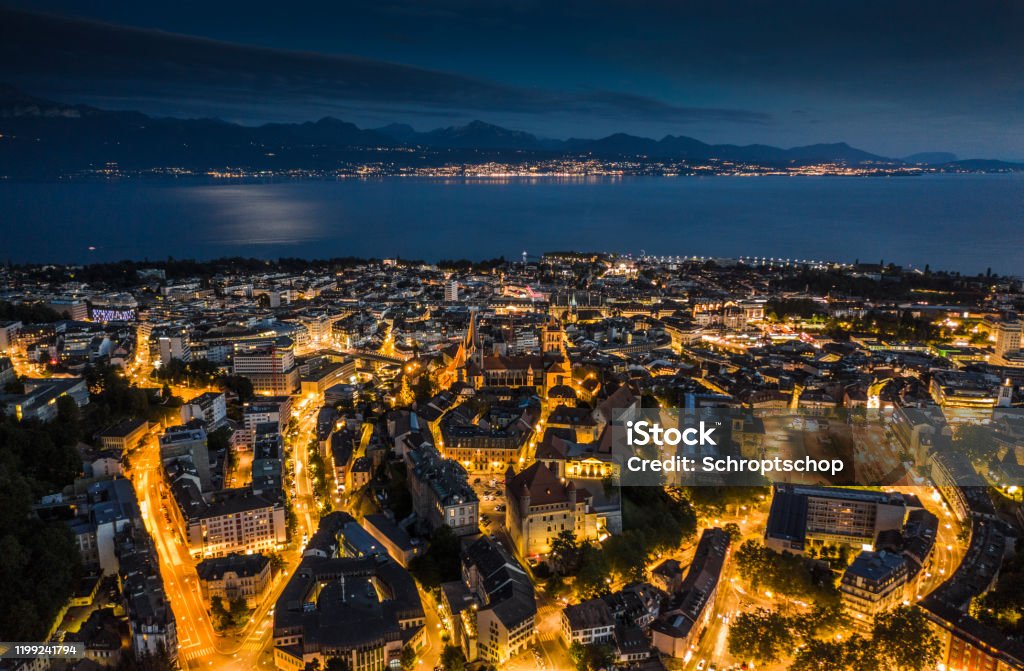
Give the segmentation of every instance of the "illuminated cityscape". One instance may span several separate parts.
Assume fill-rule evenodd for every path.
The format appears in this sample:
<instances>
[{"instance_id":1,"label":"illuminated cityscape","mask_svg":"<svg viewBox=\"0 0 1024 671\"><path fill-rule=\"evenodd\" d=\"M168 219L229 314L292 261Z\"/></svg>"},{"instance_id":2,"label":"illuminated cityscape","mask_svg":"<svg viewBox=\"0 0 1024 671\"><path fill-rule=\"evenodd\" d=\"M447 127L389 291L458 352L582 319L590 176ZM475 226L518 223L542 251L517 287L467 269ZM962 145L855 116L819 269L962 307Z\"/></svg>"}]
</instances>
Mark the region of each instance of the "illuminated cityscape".
<instances>
[{"instance_id":1,"label":"illuminated cityscape","mask_svg":"<svg viewBox=\"0 0 1024 671\"><path fill-rule=\"evenodd\" d=\"M0 671L1024 671L1024 116L1024 5L997 0L631 2L407 0L163 3L0 0Z\"/></svg>"},{"instance_id":2,"label":"illuminated cityscape","mask_svg":"<svg viewBox=\"0 0 1024 671\"><path fill-rule=\"evenodd\" d=\"M789 668L841 653L895 665L876 641L887 636L913 647L930 668L1016 668L1024 659L1014 636L1018 597L1004 586L1016 573L1010 549L1020 503L1021 396L1020 280L857 264L558 252L524 263L438 265L387 259L245 269L239 262L124 264L100 268L84 283L70 266L2 270L5 436L14 459L30 459L25 449L52 450L53 471L23 462L21 478L37 488L21 502L40 526L77 550L51 571L53 601L19 623L19 638L79 643L98 664L130 656L183 669L418 668L729 668ZM735 454L769 454L780 415L803 412L808 427L840 412L880 413L878 468L905 467L884 486L850 488L786 484L724 487L629 487L610 444L618 409L672 407L730 413ZM983 422L996 428L992 444L965 441ZM953 457L937 457L942 439L957 447Z\"/></svg>"}]
</instances>

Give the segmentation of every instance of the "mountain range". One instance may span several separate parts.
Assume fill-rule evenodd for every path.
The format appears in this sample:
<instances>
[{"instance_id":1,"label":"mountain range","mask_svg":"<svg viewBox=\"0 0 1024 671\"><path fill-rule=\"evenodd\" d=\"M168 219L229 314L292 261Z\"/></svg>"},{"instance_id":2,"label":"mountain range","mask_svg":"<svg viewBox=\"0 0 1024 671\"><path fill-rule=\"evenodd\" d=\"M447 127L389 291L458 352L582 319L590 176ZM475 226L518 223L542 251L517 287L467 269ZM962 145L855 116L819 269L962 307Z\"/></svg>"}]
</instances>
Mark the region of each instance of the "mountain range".
<instances>
[{"instance_id":1,"label":"mountain range","mask_svg":"<svg viewBox=\"0 0 1024 671\"><path fill-rule=\"evenodd\" d=\"M332 117L301 123L270 123L259 126L246 126L217 119L184 119L150 116L134 111L113 111L37 98L11 86L0 85L0 176L19 177L53 176L98 169L115 162L122 171L173 167L202 171L230 167L254 170L332 170L345 163L386 161L393 165L421 166L492 161L520 162L532 159L587 156L603 159L704 162L715 160L770 166L833 163L862 166L911 164L985 170L1024 170L1024 165L993 161L959 161L952 153L932 152L898 159L876 155L841 142L785 148L762 145L709 144L690 137L667 135L659 140L620 133L597 139L572 138L564 140L547 139L479 121L420 133L405 123L366 129Z\"/></svg>"}]
</instances>

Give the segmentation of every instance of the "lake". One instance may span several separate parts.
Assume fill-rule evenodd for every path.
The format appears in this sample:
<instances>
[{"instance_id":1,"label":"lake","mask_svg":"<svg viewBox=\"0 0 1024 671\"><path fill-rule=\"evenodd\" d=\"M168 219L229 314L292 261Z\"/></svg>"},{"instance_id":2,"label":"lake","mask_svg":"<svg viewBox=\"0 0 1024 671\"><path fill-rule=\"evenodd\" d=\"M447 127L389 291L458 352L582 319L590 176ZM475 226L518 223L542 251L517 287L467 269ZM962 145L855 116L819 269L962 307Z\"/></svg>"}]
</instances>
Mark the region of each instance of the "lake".
<instances>
[{"instance_id":1,"label":"lake","mask_svg":"<svg viewBox=\"0 0 1024 671\"><path fill-rule=\"evenodd\" d=\"M557 179L468 179L392 178L234 183L148 179L46 183L0 183L0 262L76 262L233 256L322 258L340 256L420 258L518 258L524 250L533 255L556 250L607 251L662 255L749 256L897 263L970 272L992 271L1024 276L1024 175L976 175L972 174L890 178L824 177L650 177Z\"/></svg>"}]
</instances>

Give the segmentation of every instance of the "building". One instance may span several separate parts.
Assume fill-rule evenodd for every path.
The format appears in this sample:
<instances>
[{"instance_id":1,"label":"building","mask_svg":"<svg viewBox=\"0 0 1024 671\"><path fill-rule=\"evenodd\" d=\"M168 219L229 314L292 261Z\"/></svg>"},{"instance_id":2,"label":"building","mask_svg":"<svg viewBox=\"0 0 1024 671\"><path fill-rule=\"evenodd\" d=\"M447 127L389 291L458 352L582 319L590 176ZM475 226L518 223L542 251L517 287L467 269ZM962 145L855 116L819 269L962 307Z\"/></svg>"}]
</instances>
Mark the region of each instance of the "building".
<instances>
[{"instance_id":1,"label":"building","mask_svg":"<svg viewBox=\"0 0 1024 671\"><path fill-rule=\"evenodd\" d=\"M196 424L168 427L159 439L160 460L165 463L185 457L189 457L197 472L201 491L209 491L213 489L209 455L207 441L207 434L204 428Z\"/></svg>"},{"instance_id":2,"label":"building","mask_svg":"<svg viewBox=\"0 0 1024 671\"><path fill-rule=\"evenodd\" d=\"M841 599L843 606L856 626L870 628L876 615L903 603L908 575L908 563L902 555L882 551L878 552L863 551L857 555L852 564L845 571L840 584Z\"/></svg>"},{"instance_id":3,"label":"building","mask_svg":"<svg viewBox=\"0 0 1024 671\"><path fill-rule=\"evenodd\" d=\"M459 302L459 284L457 280L452 279L445 284L444 300L447 302Z\"/></svg>"},{"instance_id":4,"label":"building","mask_svg":"<svg viewBox=\"0 0 1024 671\"><path fill-rule=\"evenodd\" d=\"M291 418L292 400L290 396L275 396L277 397L264 398L246 403L243 409L243 424L246 429L255 432L258 426L262 424L272 423L277 424L277 432L284 432Z\"/></svg>"},{"instance_id":5,"label":"building","mask_svg":"<svg viewBox=\"0 0 1024 671\"><path fill-rule=\"evenodd\" d=\"M407 450L406 457L409 487L413 502L413 508L417 515L432 530L444 525L449 526L458 536L478 533L479 510L479 500L468 481L468 476L461 464L451 459L444 459L432 445L425 444L419 448Z\"/></svg>"},{"instance_id":6,"label":"building","mask_svg":"<svg viewBox=\"0 0 1024 671\"><path fill-rule=\"evenodd\" d=\"M0 354L6 354L13 350L18 340L18 335L23 323L19 321L0 321Z\"/></svg>"},{"instance_id":7,"label":"building","mask_svg":"<svg viewBox=\"0 0 1024 671\"><path fill-rule=\"evenodd\" d=\"M303 556L337 557L350 557L355 558L377 556L384 558L389 557L387 548L372 536L349 514L339 511L335 511L320 518L318 528L309 540L303 551Z\"/></svg>"},{"instance_id":8,"label":"building","mask_svg":"<svg viewBox=\"0 0 1024 671\"><path fill-rule=\"evenodd\" d=\"M663 561L651 570L651 582L666 592L671 593L679 591L684 575L682 564L678 560L669 558Z\"/></svg>"},{"instance_id":9,"label":"building","mask_svg":"<svg viewBox=\"0 0 1024 671\"><path fill-rule=\"evenodd\" d=\"M459 611L458 618L452 618L457 640L469 661L483 660L493 664L502 664L512 657L526 650L536 639L536 604L532 583L522 566L503 548L487 537L482 537L464 549L462 557L462 585L473 607L467 608L449 602L448 607Z\"/></svg>"},{"instance_id":10,"label":"building","mask_svg":"<svg viewBox=\"0 0 1024 671\"><path fill-rule=\"evenodd\" d=\"M560 632L567 647L571 647L574 643L581 645L605 644L614 647L619 664L638 662L651 656L651 647L645 632L659 615L662 602L667 596L664 592L646 583L630 583L619 591L566 607L562 612Z\"/></svg>"},{"instance_id":11,"label":"building","mask_svg":"<svg viewBox=\"0 0 1024 671\"><path fill-rule=\"evenodd\" d=\"M368 534L385 548L390 556L402 566L407 568L412 559L421 554L425 549L419 538L413 538L384 514L371 514L364 517L362 525Z\"/></svg>"},{"instance_id":12,"label":"building","mask_svg":"<svg viewBox=\"0 0 1024 671\"><path fill-rule=\"evenodd\" d=\"M600 431L591 409L583 407L581 408L559 405L552 410L548 417L546 424L549 429L565 429L572 432L572 440L577 443L590 443L597 440Z\"/></svg>"},{"instance_id":13,"label":"building","mask_svg":"<svg viewBox=\"0 0 1024 671\"><path fill-rule=\"evenodd\" d=\"M932 397L937 404L945 408L964 408L989 409L996 406L1000 395L1000 379L995 376L981 373L962 371L936 371L932 376L929 388Z\"/></svg>"},{"instance_id":14,"label":"building","mask_svg":"<svg viewBox=\"0 0 1024 671\"><path fill-rule=\"evenodd\" d=\"M71 296L55 296L44 301L44 305L63 317L70 320L77 321L86 321L89 317L89 310L87 302L84 299Z\"/></svg>"},{"instance_id":15,"label":"building","mask_svg":"<svg viewBox=\"0 0 1024 671\"><path fill-rule=\"evenodd\" d=\"M614 636L616 623L610 607L603 598L595 598L577 604L568 606L562 611L561 624L561 632L563 640L568 647L575 643L586 645L607 643L613 640Z\"/></svg>"},{"instance_id":16,"label":"building","mask_svg":"<svg viewBox=\"0 0 1024 671\"><path fill-rule=\"evenodd\" d=\"M159 563L153 541L140 525L132 528L119 538L117 551L119 568L118 577L127 617L132 648L137 658L165 653L174 666L178 658L178 645L176 621L164 588L159 568Z\"/></svg>"},{"instance_id":17,"label":"building","mask_svg":"<svg viewBox=\"0 0 1024 671\"><path fill-rule=\"evenodd\" d=\"M13 366L11 359L7 357L0 356L0 390L17 380L17 374Z\"/></svg>"},{"instance_id":18,"label":"building","mask_svg":"<svg viewBox=\"0 0 1024 671\"><path fill-rule=\"evenodd\" d=\"M98 437L103 448L122 454L139 446L144 440L148 433L148 421L139 419L126 419L101 432Z\"/></svg>"},{"instance_id":19,"label":"building","mask_svg":"<svg viewBox=\"0 0 1024 671\"><path fill-rule=\"evenodd\" d=\"M181 409L181 420L183 424L187 424L194 420L200 420L205 426L207 432L212 432L225 425L227 421L226 404L225 394L218 392L205 392L184 404Z\"/></svg>"},{"instance_id":20,"label":"building","mask_svg":"<svg viewBox=\"0 0 1024 671\"><path fill-rule=\"evenodd\" d=\"M356 360L348 357L344 362L327 362L300 375L300 393L304 396L313 395L319 397L326 394L327 390L351 382L356 375Z\"/></svg>"},{"instance_id":21,"label":"building","mask_svg":"<svg viewBox=\"0 0 1024 671\"><path fill-rule=\"evenodd\" d=\"M275 605L273 633L275 666L282 671L302 671L312 664L324 669L331 658L341 658L343 667L355 671L382 671L399 668L402 650L407 645L419 650L425 643L424 631L425 616L415 583L410 575L393 561L379 557L352 558L304 556Z\"/></svg>"},{"instance_id":22,"label":"building","mask_svg":"<svg viewBox=\"0 0 1024 671\"><path fill-rule=\"evenodd\" d=\"M287 541L284 506L278 501L269 499L246 488L219 491L210 502L205 501L192 481L185 477L172 482L171 491L177 506L176 522L191 555L196 558L218 557L234 553L275 552Z\"/></svg>"},{"instance_id":23,"label":"building","mask_svg":"<svg viewBox=\"0 0 1024 671\"><path fill-rule=\"evenodd\" d=\"M483 415L479 416L470 409L460 406L444 416L440 423L438 446L445 457L456 460L467 470L473 472L498 473L510 466L520 464L526 457L540 418L539 408L533 405L522 408L492 404Z\"/></svg>"},{"instance_id":24,"label":"building","mask_svg":"<svg viewBox=\"0 0 1024 671\"><path fill-rule=\"evenodd\" d=\"M667 604L662 608L657 620L651 626L651 641L653 646L664 655L682 659L696 642L714 614L718 585L729 551L730 536L722 528L706 529L702 534L689 569L678 590L672 594Z\"/></svg>"},{"instance_id":25,"label":"building","mask_svg":"<svg viewBox=\"0 0 1024 671\"><path fill-rule=\"evenodd\" d=\"M158 339L158 345L161 364L166 366L173 358L187 363L192 361L192 353L187 334L179 333L180 334L160 336Z\"/></svg>"},{"instance_id":26,"label":"building","mask_svg":"<svg viewBox=\"0 0 1024 671\"><path fill-rule=\"evenodd\" d=\"M83 499L76 507L76 516L67 522L74 536L84 565L98 568L99 572L110 575L116 573L119 567L117 551L118 539L133 528L141 528L142 524L138 503L130 481L119 478L92 483L89 487Z\"/></svg>"},{"instance_id":27,"label":"building","mask_svg":"<svg viewBox=\"0 0 1024 671\"><path fill-rule=\"evenodd\" d=\"M124 622L114 614L114 608L107 607L93 610L77 632L68 632L63 639L64 643L76 642L82 649L82 657L101 666L107 666L116 667L121 657L123 644L122 633Z\"/></svg>"},{"instance_id":28,"label":"building","mask_svg":"<svg viewBox=\"0 0 1024 671\"><path fill-rule=\"evenodd\" d=\"M294 346L290 339L284 338L280 342L273 344L239 344L235 346L233 365L233 374L247 377L252 382L255 393L263 395L290 395L299 389L299 373L294 356Z\"/></svg>"},{"instance_id":29,"label":"building","mask_svg":"<svg viewBox=\"0 0 1024 671\"><path fill-rule=\"evenodd\" d=\"M1024 351L1022 351L1022 329L1024 329L1024 323L1017 319L998 321L993 330L993 335L995 339L994 353L989 362L995 365L1011 367L1024 367Z\"/></svg>"},{"instance_id":30,"label":"building","mask_svg":"<svg viewBox=\"0 0 1024 671\"><path fill-rule=\"evenodd\" d=\"M524 557L537 557L550 552L552 542L564 531L572 531L579 542L598 539L602 531L597 513L591 509L591 495L585 488L578 489L573 481L563 483L552 470L539 461L517 474L510 465L505 477L506 514L505 525L519 554Z\"/></svg>"},{"instance_id":31,"label":"building","mask_svg":"<svg viewBox=\"0 0 1024 671\"><path fill-rule=\"evenodd\" d=\"M873 546L879 532L891 530L902 531L910 503L902 494L817 486L775 485L765 533L765 545L776 552L803 553L810 543L831 544L846 544L858 547L866 545Z\"/></svg>"},{"instance_id":32,"label":"building","mask_svg":"<svg viewBox=\"0 0 1024 671\"><path fill-rule=\"evenodd\" d=\"M40 379L30 378L24 380L24 394L0 394L0 404L6 414L14 416L20 420L31 419L47 422L54 420L58 413L57 400L65 396L72 398L79 407L83 407L89 403L89 391L85 379L77 377L56 378Z\"/></svg>"},{"instance_id":33,"label":"building","mask_svg":"<svg viewBox=\"0 0 1024 671\"><path fill-rule=\"evenodd\" d=\"M206 559L199 563L196 568L198 574L201 593L205 601L210 605L217 598L222 599L226 609L229 602L243 598L249 608L255 608L265 597L271 585L272 572L270 558L261 554L239 554L233 553L226 556Z\"/></svg>"}]
</instances>

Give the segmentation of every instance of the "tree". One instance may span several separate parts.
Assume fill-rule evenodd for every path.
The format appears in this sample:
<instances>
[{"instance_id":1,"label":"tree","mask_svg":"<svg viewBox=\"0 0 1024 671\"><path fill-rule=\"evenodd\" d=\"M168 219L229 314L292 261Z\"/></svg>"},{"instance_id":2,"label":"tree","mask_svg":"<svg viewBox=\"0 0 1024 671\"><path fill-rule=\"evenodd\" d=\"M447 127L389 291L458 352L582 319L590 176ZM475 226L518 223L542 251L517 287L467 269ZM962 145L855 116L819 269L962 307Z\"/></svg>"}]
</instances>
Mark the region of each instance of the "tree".
<instances>
[{"instance_id":1,"label":"tree","mask_svg":"<svg viewBox=\"0 0 1024 671\"><path fill-rule=\"evenodd\" d=\"M410 644L403 647L400 658L400 661L403 671L409 671L415 667L417 654Z\"/></svg>"},{"instance_id":2,"label":"tree","mask_svg":"<svg viewBox=\"0 0 1024 671\"><path fill-rule=\"evenodd\" d=\"M611 537L606 541L602 551L612 572L630 581L644 580L648 553L646 549L649 545L643 532L630 529L622 534Z\"/></svg>"},{"instance_id":3,"label":"tree","mask_svg":"<svg viewBox=\"0 0 1024 671\"><path fill-rule=\"evenodd\" d=\"M435 589L443 582L458 580L460 576L460 564L461 544L459 538L448 525L443 525L434 531L427 552L415 558L410 562L409 570L425 589Z\"/></svg>"},{"instance_id":4,"label":"tree","mask_svg":"<svg viewBox=\"0 0 1024 671\"><path fill-rule=\"evenodd\" d=\"M724 525L723 530L729 535L731 543L738 543L742 538L742 531L740 527L737 523L731 522Z\"/></svg>"},{"instance_id":5,"label":"tree","mask_svg":"<svg viewBox=\"0 0 1024 671\"><path fill-rule=\"evenodd\" d=\"M223 629L227 628L230 616L228 610L224 605L222 597L216 596L211 599L211 618L215 623L218 629Z\"/></svg>"},{"instance_id":6,"label":"tree","mask_svg":"<svg viewBox=\"0 0 1024 671\"><path fill-rule=\"evenodd\" d=\"M229 604L229 609L228 613L230 618L230 622L233 627L238 628L243 626L249 618L250 611L246 603L245 599L240 597L231 600Z\"/></svg>"},{"instance_id":7,"label":"tree","mask_svg":"<svg viewBox=\"0 0 1024 671\"><path fill-rule=\"evenodd\" d=\"M583 645L575 641L569 648L569 655L577 671L595 671L612 667L615 657L614 651L609 645L599 644Z\"/></svg>"},{"instance_id":8,"label":"tree","mask_svg":"<svg viewBox=\"0 0 1024 671\"><path fill-rule=\"evenodd\" d=\"M411 387L408 374L403 374L401 379L400 388L396 397L396 405L400 407L409 407L415 400L415 396Z\"/></svg>"},{"instance_id":9,"label":"tree","mask_svg":"<svg viewBox=\"0 0 1024 671\"><path fill-rule=\"evenodd\" d=\"M762 608L752 612L742 613L736 617L729 629L728 642L728 649L731 654L742 659L751 659L764 663L778 661L785 651L791 649L794 644L794 635L790 628L790 621L779 613Z\"/></svg>"},{"instance_id":10,"label":"tree","mask_svg":"<svg viewBox=\"0 0 1024 671\"><path fill-rule=\"evenodd\" d=\"M580 567L575 580L575 588L578 595L582 598L591 598L605 594L609 591L608 587L611 571L606 558L597 546L588 541L580 545Z\"/></svg>"},{"instance_id":11,"label":"tree","mask_svg":"<svg viewBox=\"0 0 1024 671\"><path fill-rule=\"evenodd\" d=\"M791 671L852 671L856 669L872 668L870 664L865 666L858 666L862 661L862 655L858 651L863 650L866 642L858 636L844 642L834 641L822 641L814 639L808 640L806 645L797 653L790 667Z\"/></svg>"},{"instance_id":12,"label":"tree","mask_svg":"<svg viewBox=\"0 0 1024 671\"><path fill-rule=\"evenodd\" d=\"M552 542L550 553L550 560L555 571L562 575L572 575L579 566L579 548L576 535L572 530L562 530Z\"/></svg>"},{"instance_id":13,"label":"tree","mask_svg":"<svg viewBox=\"0 0 1024 671\"><path fill-rule=\"evenodd\" d=\"M991 428L981 425L963 425L957 429L952 442L954 450L965 454L974 461L987 461L994 456L999 448Z\"/></svg>"},{"instance_id":14,"label":"tree","mask_svg":"<svg viewBox=\"0 0 1024 671\"><path fill-rule=\"evenodd\" d=\"M351 671L352 667L351 663L349 659L335 656L328 658L324 667L325 671Z\"/></svg>"},{"instance_id":15,"label":"tree","mask_svg":"<svg viewBox=\"0 0 1024 671\"><path fill-rule=\"evenodd\" d=\"M455 646L447 645L442 652L440 659L441 668L445 671L465 671L466 667L466 660L461 648Z\"/></svg>"},{"instance_id":16,"label":"tree","mask_svg":"<svg viewBox=\"0 0 1024 671\"><path fill-rule=\"evenodd\" d=\"M934 667L939 658L940 644L923 612L917 606L901 606L876 616L872 632L872 646L882 666L900 671L921 671Z\"/></svg>"}]
</instances>

